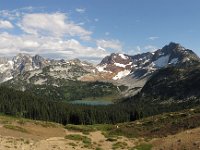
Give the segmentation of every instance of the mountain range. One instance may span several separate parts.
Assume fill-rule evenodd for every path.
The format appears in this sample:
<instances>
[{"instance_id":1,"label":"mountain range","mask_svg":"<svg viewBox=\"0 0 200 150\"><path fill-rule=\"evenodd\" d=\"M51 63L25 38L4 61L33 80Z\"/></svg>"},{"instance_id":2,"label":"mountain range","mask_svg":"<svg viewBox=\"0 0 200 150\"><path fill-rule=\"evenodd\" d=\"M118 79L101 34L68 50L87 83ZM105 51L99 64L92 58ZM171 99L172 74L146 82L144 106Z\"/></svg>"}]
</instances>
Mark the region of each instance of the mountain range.
<instances>
[{"instance_id":1,"label":"mountain range","mask_svg":"<svg viewBox=\"0 0 200 150\"><path fill-rule=\"evenodd\" d=\"M77 82L86 83L86 84L91 82L95 83L97 81L105 83L113 84L120 95L124 97L128 97L132 96L136 94L144 87L146 82L150 80L155 73L159 70L169 67L181 67L183 68L194 64L200 62L200 58L191 50L187 49L183 47L179 44L172 42L162 48L157 50L153 52L149 52L135 55L131 56L126 54L114 53L102 59L102 61L97 65L92 64L88 62L77 59L69 60L54 60L46 59L38 55L33 56L26 54L18 54L11 59L7 58L0 58L0 82L16 88L25 91L31 85L40 89L46 86L51 86L55 88L61 87L69 83L69 81L74 83ZM120 86L124 86L128 88L119 88Z\"/></svg>"}]
</instances>

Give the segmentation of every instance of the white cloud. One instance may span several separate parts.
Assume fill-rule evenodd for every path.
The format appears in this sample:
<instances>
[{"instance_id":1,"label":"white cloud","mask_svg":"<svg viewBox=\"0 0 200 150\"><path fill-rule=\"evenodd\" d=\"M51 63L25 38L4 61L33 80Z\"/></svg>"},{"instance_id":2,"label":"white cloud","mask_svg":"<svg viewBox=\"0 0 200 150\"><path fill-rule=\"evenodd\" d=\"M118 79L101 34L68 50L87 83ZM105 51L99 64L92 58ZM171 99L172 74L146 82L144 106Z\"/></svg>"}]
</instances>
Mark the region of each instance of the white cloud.
<instances>
[{"instance_id":1,"label":"white cloud","mask_svg":"<svg viewBox=\"0 0 200 150\"><path fill-rule=\"evenodd\" d=\"M21 33L15 34L8 33L3 30L0 33L0 56L12 56L18 53L28 53L32 55L39 54L46 57L53 58L63 58L65 59L78 58L90 60L97 62L101 59L109 54L106 48L117 48L121 49L121 43L117 40L105 41L103 45L105 48L97 46L90 46L82 44L83 40L91 40L86 44L96 44L96 40L91 38L92 32L89 31L82 27L83 23L77 24L72 21L71 18L69 19L68 15L64 13L38 13L34 12L36 8L28 7L29 8L18 9L9 11L5 10L0 11L0 20L10 22L13 27L18 31L21 31Z\"/></svg>"},{"instance_id":2,"label":"white cloud","mask_svg":"<svg viewBox=\"0 0 200 150\"><path fill-rule=\"evenodd\" d=\"M44 36L28 35L16 36L6 33L1 33L0 36L0 50L1 48L0 54L9 56L14 55L18 53L26 53L33 54L33 55L37 53L45 56L49 56L50 54L54 54L50 57L69 58L67 59L74 58L83 58L87 57L88 59L99 58L99 59L104 57L109 54L108 52L103 49L101 49L97 47L90 47L84 46L78 41L74 39L66 40L61 39L63 38L57 38Z\"/></svg>"},{"instance_id":3,"label":"white cloud","mask_svg":"<svg viewBox=\"0 0 200 150\"><path fill-rule=\"evenodd\" d=\"M21 12L20 12L16 10L8 11L10 10L1 10L0 12L0 16L5 19L6 18L8 20L14 20L21 15Z\"/></svg>"},{"instance_id":4,"label":"white cloud","mask_svg":"<svg viewBox=\"0 0 200 150\"><path fill-rule=\"evenodd\" d=\"M118 40L97 40L97 46L100 47L104 48L108 48L120 51L122 50L122 45L120 41Z\"/></svg>"},{"instance_id":5,"label":"white cloud","mask_svg":"<svg viewBox=\"0 0 200 150\"><path fill-rule=\"evenodd\" d=\"M88 31L82 27L69 20L66 14L60 13L47 14L47 13L34 13L32 14L25 14L22 19L22 20L19 25L23 31L30 34L39 35L49 35L58 37L69 36L77 36L81 38L82 39L90 39L90 34L91 36L92 32Z\"/></svg>"},{"instance_id":6,"label":"white cloud","mask_svg":"<svg viewBox=\"0 0 200 150\"><path fill-rule=\"evenodd\" d=\"M140 54L146 52L153 52L159 49L155 46L151 45L147 45L143 47L142 47L138 45L139 46L137 46L133 48L130 49L132 50L128 50L127 53L127 54L132 55Z\"/></svg>"},{"instance_id":7,"label":"white cloud","mask_svg":"<svg viewBox=\"0 0 200 150\"><path fill-rule=\"evenodd\" d=\"M150 45L148 45L143 48L147 51L153 52L151 51L156 51L158 48L156 46Z\"/></svg>"},{"instance_id":8,"label":"white cloud","mask_svg":"<svg viewBox=\"0 0 200 150\"><path fill-rule=\"evenodd\" d=\"M132 48L131 47L128 51L127 49L127 54L132 55L136 55L142 53L142 48L140 46L136 46Z\"/></svg>"},{"instance_id":9,"label":"white cloud","mask_svg":"<svg viewBox=\"0 0 200 150\"><path fill-rule=\"evenodd\" d=\"M156 36L152 36L147 39L154 41L153 40L159 39L160 38Z\"/></svg>"},{"instance_id":10,"label":"white cloud","mask_svg":"<svg viewBox=\"0 0 200 150\"><path fill-rule=\"evenodd\" d=\"M7 20L12 20L10 21L21 19L22 16L27 13L33 13L33 11L43 11L44 9L44 7L37 7L27 6L29 7L24 7L12 10L0 10L0 17L1 17Z\"/></svg>"},{"instance_id":11,"label":"white cloud","mask_svg":"<svg viewBox=\"0 0 200 150\"><path fill-rule=\"evenodd\" d=\"M13 27L12 23L6 20L0 20L0 28L9 29L13 28Z\"/></svg>"},{"instance_id":12,"label":"white cloud","mask_svg":"<svg viewBox=\"0 0 200 150\"><path fill-rule=\"evenodd\" d=\"M135 54L138 54L142 52L140 51L142 51L140 46L136 46L135 50Z\"/></svg>"},{"instance_id":13,"label":"white cloud","mask_svg":"<svg viewBox=\"0 0 200 150\"><path fill-rule=\"evenodd\" d=\"M81 13L83 13L87 10L84 8L76 8L76 10L75 8L76 12Z\"/></svg>"}]
</instances>

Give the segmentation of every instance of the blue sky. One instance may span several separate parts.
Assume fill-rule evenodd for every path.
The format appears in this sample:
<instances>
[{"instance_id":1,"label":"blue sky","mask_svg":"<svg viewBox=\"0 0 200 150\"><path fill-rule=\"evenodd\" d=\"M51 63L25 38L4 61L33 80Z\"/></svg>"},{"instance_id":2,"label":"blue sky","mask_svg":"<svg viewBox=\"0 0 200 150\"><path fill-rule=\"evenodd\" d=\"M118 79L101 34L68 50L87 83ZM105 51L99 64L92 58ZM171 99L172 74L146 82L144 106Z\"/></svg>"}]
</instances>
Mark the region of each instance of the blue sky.
<instances>
[{"instance_id":1,"label":"blue sky","mask_svg":"<svg viewBox=\"0 0 200 150\"><path fill-rule=\"evenodd\" d=\"M172 41L177 42L185 47L193 50L200 56L200 0L123 0L75 0L71 1L67 0L0 0L0 46L1 50L0 55L13 55L19 52L25 52L33 54L38 53L47 57L64 58L70 58L77 57L96 61L112 52L119 52L133 54L154 50L162 47Z\"/></svg>"}]
</instances>

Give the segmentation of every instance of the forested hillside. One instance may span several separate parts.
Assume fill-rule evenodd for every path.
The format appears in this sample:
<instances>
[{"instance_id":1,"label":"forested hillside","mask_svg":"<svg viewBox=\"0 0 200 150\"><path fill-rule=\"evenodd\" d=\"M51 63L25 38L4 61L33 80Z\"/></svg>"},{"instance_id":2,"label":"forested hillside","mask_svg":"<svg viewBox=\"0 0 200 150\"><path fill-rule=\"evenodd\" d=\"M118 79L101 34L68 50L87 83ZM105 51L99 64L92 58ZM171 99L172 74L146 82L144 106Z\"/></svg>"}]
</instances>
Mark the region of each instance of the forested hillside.
<instances>
[{"instance_id":1,"label":"forested hillside","mask_svg":"<svg viewBox=\"0 0 200 150\"><path fill-rule=\"evenodd\" d=\"M18 91L5 87L0 87L0 112L6 114L33 119L51 121L58 122L64 124L72 123L73 124L83 124L106 123L110 123L123 122L132 120L136 119L131 109L129 109L124 105L97 106L75 105L62 102L51 101L47 98L43 97L36 97L30 93Z\"/></svg>"},{"instance_id":2,"label":"forested hillside","mask_svg":"<svg viewBox=\"0 0 200 150\"><path fill-rule=\"evenodd\" d=\"M95 81L97 82L86 82L69 80L61 79L56 79L49 76L47 76L46 84L38 85L32 83L28 83L23 79L23 75L20 75L15 81L11 80L7 82L3 83L3 85L14 88L15 89L23 91L30 92L34 95L47 98L50 100L59 101L65 101L82 100L80 99L91 97L95 99L95 98L107 96L113 96L113 99L118 98L120 95L119 89L122 91L127 88L124 86L119 86L118 88L112 84L111 83L101 82Z\"/></svg>"},{"instance_id":3,"label":"forested hillside","mask_svg":"<svg viewBox=\"0 0 200 150\"><path fill-rule=\"evenodd\" d=\"M181 110L185 108L190 108L194 106L199 105L199 101L193 103L187 102L179 104L177 103L165 104L167 105L153 103L148 99L143 99L135 97L134 101L131 97L130 100L123 103L113 104L114 105L100 106L76 105L71 104L63 102L52 101L47 98L43 97L37 97L30 93L26 92L16 91L16 90L1 86L0 89L0 112L4 114L33 119L49 121L52 121L64 124L90 124L109 123L113 124L115 123L132 121L140 118L157 114L164 112L167 112Z\"/></svg>"},{"instance_id":4,"label":"forested hillside","mask_svg":"<svg viewBox=\"0 0 200 150\"><path fill-rule=\"evenodd\" d=\"M186 66L174 67L170 67L161 69L155 73L145 85L141 91L140 96L141 97L147 99L152 98L154 103L183 103L187 101L191 101L191 105L200 99L200 88L199 90L200 84L200 67L198 62L197 64Z\"/></svg>"}]
</instances>

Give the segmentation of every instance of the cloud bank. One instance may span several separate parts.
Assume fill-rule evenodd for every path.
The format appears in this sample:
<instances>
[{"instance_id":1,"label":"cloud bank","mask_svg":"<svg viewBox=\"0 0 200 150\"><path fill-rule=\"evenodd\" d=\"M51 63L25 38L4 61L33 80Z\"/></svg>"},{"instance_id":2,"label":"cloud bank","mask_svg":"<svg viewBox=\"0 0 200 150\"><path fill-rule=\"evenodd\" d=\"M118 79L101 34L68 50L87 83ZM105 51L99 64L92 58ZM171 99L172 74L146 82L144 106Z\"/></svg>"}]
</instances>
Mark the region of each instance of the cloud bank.
<instances>
[{"instance_id":1,"label":"cloud bank","mask_svg":"<svg viewBox=\"0 0 200 150\"><path fill-rule=\"evenodd\" d=\"M19 9L11 11L5 10L0 11L0 56L11 56L20 53L39 54L47 57L56 58L67 58L65 59L79 58L86 59L94 61L98 61L110 53L110 50L117 51L121 50L122 48L120 41L116 40L93 39L92 36L94 33L72 20L67 13L56 12L50 13L37 12L33 12L34 8L31 7L27 8ZM81 13L85 12L85 9L76 9L77 12ZM12 32L8 31L12 30Z\"/></svg>"}]
</instances>

